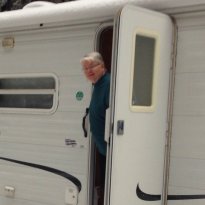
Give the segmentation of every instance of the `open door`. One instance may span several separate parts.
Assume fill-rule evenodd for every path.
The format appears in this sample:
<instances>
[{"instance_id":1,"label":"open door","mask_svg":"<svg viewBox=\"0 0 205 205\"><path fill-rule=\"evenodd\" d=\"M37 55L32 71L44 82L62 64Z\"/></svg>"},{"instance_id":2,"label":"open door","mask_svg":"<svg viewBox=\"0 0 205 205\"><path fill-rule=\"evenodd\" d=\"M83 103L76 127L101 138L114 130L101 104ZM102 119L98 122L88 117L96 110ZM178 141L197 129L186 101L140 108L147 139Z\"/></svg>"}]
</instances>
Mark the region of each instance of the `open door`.
<instances>
[{"instance_id":1,"label":"open door","mask_svg":"<svg viewBox=\"0 0 205 205\"><path fill-rule=\"evenodd\" d=\"M113 56L114 71L112 75L112 88L115 87L111 92L111 123L113 126L113 131L111 134L111 142L109 151L110 153L110 176L107 185L108 190L106 194L107 204L114 205L137 205L146 204L152 202L151 204L161 204L163 192L163 177L166 139L167 125L169 78L171 63L171 59L173 35L173 27L171 19L166 15L160 13L136 7L136 6L127 5L122 10L116 24L115 32L119 39L115 39L115 52Z\"/></svg>"}]
</instances>

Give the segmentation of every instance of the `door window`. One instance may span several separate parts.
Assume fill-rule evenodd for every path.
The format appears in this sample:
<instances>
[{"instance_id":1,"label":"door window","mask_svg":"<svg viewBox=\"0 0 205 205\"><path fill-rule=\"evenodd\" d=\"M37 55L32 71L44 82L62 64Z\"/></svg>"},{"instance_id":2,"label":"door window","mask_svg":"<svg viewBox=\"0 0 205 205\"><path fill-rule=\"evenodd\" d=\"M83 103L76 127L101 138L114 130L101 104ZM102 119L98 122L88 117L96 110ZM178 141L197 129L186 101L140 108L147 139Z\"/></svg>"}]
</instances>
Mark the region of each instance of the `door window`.
<instances>
[{"instance_id":1,"label":"door window","mask_svg":"<svg viewBox=\"0 0 205 205\"><path fill-rule=\"evenodd\" d=\"M152 35L146 35L137 33L135 36L134 59L133 68L134 66L133 72L132 93L131 100L131 104L132 110L137 111L151 111L153 110L154 102L154 76L155 70L156 54L157 38Z\"/></svg>"}]
</instances>

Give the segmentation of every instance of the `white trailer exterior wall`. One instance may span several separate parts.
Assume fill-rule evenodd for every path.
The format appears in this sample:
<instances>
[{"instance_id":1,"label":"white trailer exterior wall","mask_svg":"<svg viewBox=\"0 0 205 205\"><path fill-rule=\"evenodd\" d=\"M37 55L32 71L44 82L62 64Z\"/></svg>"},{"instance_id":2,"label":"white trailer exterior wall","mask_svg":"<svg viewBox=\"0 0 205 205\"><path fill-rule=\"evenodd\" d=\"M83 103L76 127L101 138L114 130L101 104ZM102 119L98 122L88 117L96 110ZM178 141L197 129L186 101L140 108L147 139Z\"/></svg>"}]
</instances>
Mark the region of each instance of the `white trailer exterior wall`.
<instances>
[{"instance_id":1,"label":"white trailer exterior wall","mask_svg":"<svg viewBox=\"0 0 205 205\"><path fill-rule=\"evenodd\" d=\"M194 194L205 194L205 177L204 173L205 165L204 138L205 128L205 120L204 116L205 112L204 105L205 100L204 96L205 92L205 46L204 42L205 30L205 13L203 12L180 15L175 16L178 27L177 53L176 60L175 85L174 91L173 114L173 123L171 139L170 168L169 190L169 194L187 195ZM199 200L172 201L168 201L168 205L194 205L201 205L205 203L203 199Z\"/></svg>"},{"instance_id":2,"label":"white trailer exterior wall","mask_svg":"<svg viewBox=\"0 0 205 205\"><path fill-rule=\"evenodd\" d=\"M14 49L10 49L0 48L0 78L3 77L41 76L46 73L55 75L57 79L58 107L55 113L44 113L44 111L36 112L35 109L27 109L27 111L19 109L13 109L9 110L1 109L0 120L0 155L4 157L46 166L58 169L74 176L80 180L83 186L80 195L78 203L84 205L88 199L87 192L89 177L89 157L90 153L89 148L90 138L84 138L81 126L81 120L84 114L84 109L89 103L91 89L91 85L87 83L84 77L80 66L79 59L86 53L93 50L94 46L95 31L98 25L94 24L87 26L78 26L38 30L15 32L11 33L15 38L15 45ZM0 160L0 204L31 205L55 204L57 205L65 203L65 191L70 188L76 190L76 186L68 180L53 173L18 164ZM5 186L10 186L15 188L15 198L6 197ZM75 98L78 91L84 92L84 97L80 102ZM66 145L65 140L67 139L74 140L77 144L73 146ZM7 34L0 33L1 41Z\"/></svg>"}]
</instances>

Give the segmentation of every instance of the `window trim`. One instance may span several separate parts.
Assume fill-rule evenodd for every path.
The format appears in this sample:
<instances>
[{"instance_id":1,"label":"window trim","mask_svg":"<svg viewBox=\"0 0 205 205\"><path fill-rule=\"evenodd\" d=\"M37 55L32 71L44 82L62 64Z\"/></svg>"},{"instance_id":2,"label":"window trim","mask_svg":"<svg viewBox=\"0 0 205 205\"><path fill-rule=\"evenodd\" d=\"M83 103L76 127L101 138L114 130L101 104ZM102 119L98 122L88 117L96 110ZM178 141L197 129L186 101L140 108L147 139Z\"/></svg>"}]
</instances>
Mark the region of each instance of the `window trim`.
<instances>
[{"instance_id":1,"label":"window trim","mask_svg":"<svg viewBox=\"0 0 205 205\"><path fill-rule=\"evenodd\" d=\"M157 86L157 76L159 64L159 34L156 32L152 30L148 30L143 28L137 28L133 33L133 40L132 57L131 62L132 70L131 68L130 87L130 96L129 100L130 110L133 112L154 112L154 111L156 107ZM135 59L135 51L136 35L139 35L151 38L154 38L156 43L155 42L154 57L153 77L152 88L152 98L151 96L152 102L150 106L148 106L132 105L133 84L134 83Z\"/></svg>"},{"instance_id":2,"label":"window trim","mask_svg":"<svg viewBox=\"0 0 205 205\"><path fill-rule=\"evenodd\" d=\"M22 74L2 74L0 75L0 79L4 79L8 78L12 79L13 78L36 78L51 77L54 79L55 83L55 89L3 89L1 90L0 88L0 94L53 94L53 104L51 108L50 109L28 108L10 108L0 107L0 113L13 114L53 114L56 110L58 106L59 92L59 81L57 75L53 73L24 73Z\"/></svg>"}]
</instances>

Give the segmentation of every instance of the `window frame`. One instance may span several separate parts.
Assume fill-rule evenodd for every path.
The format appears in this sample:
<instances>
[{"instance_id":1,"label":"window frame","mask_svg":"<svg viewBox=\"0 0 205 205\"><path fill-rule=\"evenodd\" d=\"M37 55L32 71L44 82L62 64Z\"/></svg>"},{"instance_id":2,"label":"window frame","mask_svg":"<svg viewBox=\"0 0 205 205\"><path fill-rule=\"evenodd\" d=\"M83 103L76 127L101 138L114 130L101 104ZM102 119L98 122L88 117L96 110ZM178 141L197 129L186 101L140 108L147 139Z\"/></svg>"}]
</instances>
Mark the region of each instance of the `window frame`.
<instances>
[{"instance_id":1,"label":"window frame","mask_svg":"<svg viewBox=\"0 0 205 205\"><path fill-rule=\"evenodd\" d=\"M54 79L55 84L55 88L53 89L30 89L32 88L26 89L0 89L0 95L3 94L14 94L12 95L19 94L53 94L53 103L52 107L47 109L45 108L20 108L4 107L0 107L0 113L10 113L33 114L51 114L55 112L57 108L59 96L58 97L59 89L59 84L58 77L53 73L25 73L23 74L2 74L0 75L0 79L5 79L10 78L8 79L17 78L42 78L49 77Z\"/></svg>"},{"instance_id":2,"label":"window frame","mask_svg":"<svg viewBox=\"0 0 205 205\"><path fill-rule=\"evenodd\" d=\"M151 30L147 30L143 28L137 28L133 33L133 42L131 66L132 66L130 85L130 96L129 100L130 110L133 112L154 112L156 105L156 99L157 91L156 93L157 83L157 75L159 64L159 47L160 49L159 42L159 34L155 31ZM155 39L155 43L153 63L153 76L151 96L151 105L149 106L138 105L134 105L132 104L133 88L134 82L135 62L135 55L136 49L135 51L136 37L138 35Z\"/></svg>"}]
</instances>

